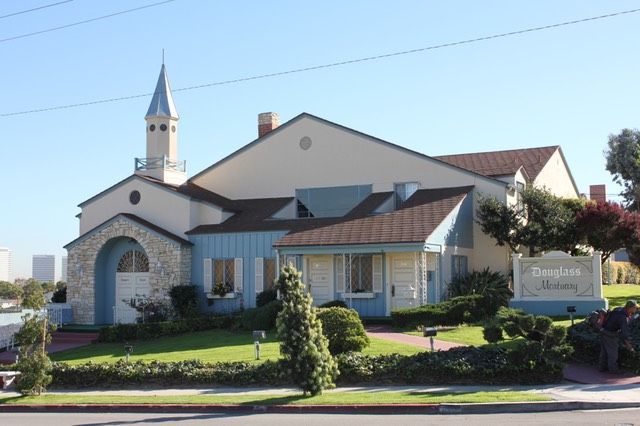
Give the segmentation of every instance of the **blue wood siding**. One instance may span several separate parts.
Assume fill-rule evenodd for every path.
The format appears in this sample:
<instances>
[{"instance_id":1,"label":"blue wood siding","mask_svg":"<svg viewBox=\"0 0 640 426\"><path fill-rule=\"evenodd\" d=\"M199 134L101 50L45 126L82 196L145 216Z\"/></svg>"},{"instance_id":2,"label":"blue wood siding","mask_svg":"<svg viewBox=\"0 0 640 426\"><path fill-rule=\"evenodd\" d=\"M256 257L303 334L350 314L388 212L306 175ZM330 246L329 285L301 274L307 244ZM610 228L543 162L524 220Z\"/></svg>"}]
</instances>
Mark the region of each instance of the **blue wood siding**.
<instances>
[{"instance_id":1,"label":"blue wood siding","mask_svg":"<svg viewBox=\"0 0 640 426\"><path fill-rule=\"evenodd\" d=\"M243 308L255 307L255 258L259 257L266 258L276 258L276 253L272 246L276 241L284 236L287 232L281 231L275 232L236 233L195 235L191 236L190 241L195 244L192 248L192 283L199 288L198 293L200 297L200 306L203 311L219 313L228 313L237 311ZM203 258L222 259L243 258L243 294L233 299L210 299L214 302L210 306L204 293L203 282Z\"/></svg>"},{"instance_id":2,"label":"blue wood siding","mask_svg":"<svg viewBox=\"0 0 640 426\"><path fill-rule=\"evenodd\" d=\"M440 224L428 238L428 242L472 249L474 244L473 237L473 197L470 193Z\"/></svg>"}]
</instances>

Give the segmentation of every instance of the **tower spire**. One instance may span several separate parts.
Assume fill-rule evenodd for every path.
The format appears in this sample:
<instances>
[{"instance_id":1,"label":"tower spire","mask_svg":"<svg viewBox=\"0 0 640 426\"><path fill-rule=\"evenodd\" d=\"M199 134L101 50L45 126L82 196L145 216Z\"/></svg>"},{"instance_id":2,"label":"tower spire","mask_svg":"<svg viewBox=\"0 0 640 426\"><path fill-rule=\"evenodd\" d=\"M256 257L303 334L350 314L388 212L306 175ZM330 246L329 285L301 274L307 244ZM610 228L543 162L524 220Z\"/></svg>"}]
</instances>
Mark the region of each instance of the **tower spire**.
<instances>
[{"instance_id":1,"label":"tower spire","mask_svg":"<svg viewBox=\"0 0 640 426\"><path fill-rule=\"evenodd\" d=\"M166 68L163 61L155 90L148 110L145 118L154 117L163 117L175 119L179 119L178 113L174 103L166 70Z\"/></svg>"}]
</instances>

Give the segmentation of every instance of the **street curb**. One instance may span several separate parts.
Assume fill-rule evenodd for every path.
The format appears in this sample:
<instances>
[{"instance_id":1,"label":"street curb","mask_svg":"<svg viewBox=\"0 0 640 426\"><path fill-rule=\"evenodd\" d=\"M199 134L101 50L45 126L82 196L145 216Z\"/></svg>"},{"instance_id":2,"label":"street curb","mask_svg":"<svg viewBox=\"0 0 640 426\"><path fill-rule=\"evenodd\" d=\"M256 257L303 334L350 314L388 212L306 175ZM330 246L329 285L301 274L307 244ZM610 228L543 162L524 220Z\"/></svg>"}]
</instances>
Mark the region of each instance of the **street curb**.
<instances>
[{"instance_id":1,"label":"street curb","mask_svg":"<svg viewBox=\"0 0 640 426\"><path fill-rule=\"evenodd\" d=\"M575 401L554 401L549 402L456 404L363 404L341 405L246 405L224 404L32 404L0 404L0 413L12 412L71 413L76 412L103 413L255 413L277 413L284 414L288 413L345 414L484 414L507 413L526 413L564 411L636 408L640 407L640 402L597 402Z\"/></svg>"}]
</instances>

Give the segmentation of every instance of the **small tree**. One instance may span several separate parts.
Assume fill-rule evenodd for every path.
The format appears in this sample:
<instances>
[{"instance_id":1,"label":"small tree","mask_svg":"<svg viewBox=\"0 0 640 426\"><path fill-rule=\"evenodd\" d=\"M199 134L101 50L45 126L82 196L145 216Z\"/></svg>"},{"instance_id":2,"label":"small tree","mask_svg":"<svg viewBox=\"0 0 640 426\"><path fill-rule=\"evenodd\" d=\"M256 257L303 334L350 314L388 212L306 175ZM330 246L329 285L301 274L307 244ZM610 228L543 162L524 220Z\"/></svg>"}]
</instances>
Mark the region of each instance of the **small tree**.
<instances>
[{"instance_id":1,"label":"small tree","mask_svg":"<svg viewBox=\"0 0 640 426\"><path fill-rule=\"evenodd\" d=\"M36 282L25 285L25 296L22 303L23 307L35 310L34 314L27 314L24 318L24 324L16 335L16 340L20 348L17 368L22 373L16 386L19 391L26 395L39 395L46 391L47 385L51 383L51 362L46 352L46 344L51 341L46 314L41 316L37 313L44 305L43 288Z\"/></svg>"},{"instance_id":2,"label":"small tree","mask_svg":"<svg viewBox=\"0 0 640 426\"><path fill-rule=\"evenodd\" d=\"M560 250L575 253L577 249L577 245L580 241L576 227L575 214L585 206L581 200L557 197L545 189L529 187L522 194L524 207L520 209L515 205L509 206L491 197L480 199L477 222L481 227L482 231L494 238L499 246L508 246L512 251L516 251L519 247L524 246L529 248L529 256L535 256L539 251Z\"/></svg>"},{"instance_id":3,"label":"small tree","mask_svg":"<svg viewBox=\"0 0 640 426\"><path fill-rule=\"evenodd\" d=\"M300 281L301 274L291 265L283 268L280 274L277 284L282 296L283 307L277 317L277 331L280 342L280 351L283 357L289 373L294 381L303 391L305 395L314 395L321 394L323 389L333 387L338 373L337 366L329 351L327 338L323 335L321 322L317 318L310 294L305 292L305 285Z\"/></svg>"},{"instance_id":4,"label":"small tree","mask_svg":"<svg viewBox=\"0 0 640 426\"><path fill-rule=\"evenodd\" d=\"M615 203L599 201L595 203L588 203L583 210L578 213L576 219L577 226L581 234L585 236L587 244L602 253L601 260L603 264L610 256L614 252L621 248L636 246L637 238L636 230L639 224L638 215L625 210L619 205Z\"/></svg>"},{"instance_id":5,"label":"small tree","mask_svg":"<svg viewBox=\"0 0 640 426\"><path fill-rule=\"evenodd\" d=\"M626 207L633 211L640 211L640 130L623 129L619 135L609 135L608 148L605 152L606 164L606 170L612 173L614 182L623 185L624 191L620 194L625 198Z\"/></svg>"}]
</instances>

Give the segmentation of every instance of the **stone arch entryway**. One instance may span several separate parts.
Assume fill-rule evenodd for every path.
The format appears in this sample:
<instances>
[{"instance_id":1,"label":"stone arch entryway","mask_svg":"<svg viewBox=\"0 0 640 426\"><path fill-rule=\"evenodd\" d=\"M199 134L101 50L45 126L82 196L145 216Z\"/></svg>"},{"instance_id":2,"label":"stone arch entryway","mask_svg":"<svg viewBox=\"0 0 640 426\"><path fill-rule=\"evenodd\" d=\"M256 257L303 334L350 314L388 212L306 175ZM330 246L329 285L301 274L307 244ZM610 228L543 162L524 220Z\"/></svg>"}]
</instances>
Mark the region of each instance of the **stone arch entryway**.
<instances>
[{"instance_id":1,"label":"stone arch entryway","mask_svg":"<svg viewBox=\"0 0 640 426\"><path fill-rule=\"evenodd\" d=\"M134 217L119 215L84 235L66 246L68 253L68 279L67 300L72 306L75 324L111 324L115 322L133 322L141 314L131 307L130 299L140 296L147 296L153 300L166 300L172 286L190 284L191 250L192 243L151 225ZM124 300L128 300L128 316L124 314L127 310Z\"/></svg>"}]
</instances>

